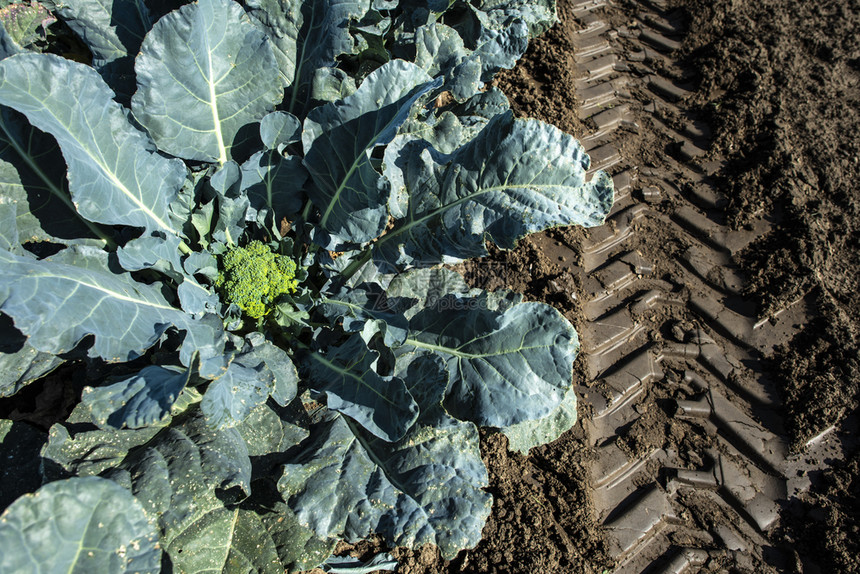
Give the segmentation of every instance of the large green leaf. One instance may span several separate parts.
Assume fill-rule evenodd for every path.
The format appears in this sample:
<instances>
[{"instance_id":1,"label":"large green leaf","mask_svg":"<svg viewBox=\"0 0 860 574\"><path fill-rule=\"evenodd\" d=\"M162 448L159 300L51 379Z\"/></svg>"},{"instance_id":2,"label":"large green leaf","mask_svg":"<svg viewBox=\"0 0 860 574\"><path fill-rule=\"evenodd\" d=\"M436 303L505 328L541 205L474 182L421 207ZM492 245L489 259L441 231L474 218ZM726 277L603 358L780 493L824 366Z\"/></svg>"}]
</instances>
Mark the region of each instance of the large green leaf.
<instances>
[{"instance_id":1,"label":"large green leaf","mask_svg":"<svg viewBox=\"0 0 860 574\"><path fill-rule=\"evenodd\" d=\"M610 175L598 171L589 182L585 179L590 160L581 145L571 136L550 125L534 120L515 120L509 112L496 117L469 143L450 155L439 154L425 143L414 141L403 147L399 157L386 157L386 169L403 173L397 179L403 181L409 196L407 216L396 223L394 228L376 242L374 250L377 263L398 268L411 265L458 261L487 254L484 242L488 239L504 249L513 248L520 237L548 228L565 225L597 226L603 222L613 203L613 187Z\"/></svg>"},{"instance_id":2,"label":"large green leaf","mask_svg":"<svg viewBox=\"0 0 860 574\"><path fill-rule=\"evenodd\" d=\"M289 452L308 437L309 433L306 427L308 418L301 399L297 399L286 407L282 407L268 403L259 406L235 428L245 442L252 465L252 481L261 480L272 487L271 477L279 473L279 467L290 459ZM261 494L258 487L253 486L253 494L256 499ZM262 497L280 501L280 495L276 494L272 497Z\"/></svg>"},{"instance_id":3,"label":"large green leaf","mask_svg":"<svg viewBox=\"0 0 860 574\"><path fill-rule=\"evenodd\" d=\"M412 383L409 390L419 403L421 413L414 427L400 441L390 443L374 437L346 418L338 416L313 428L311 437L293 462L285 466L279 488L301 522L322 538L341 537L354 542L375 531L392 544L416 547L426 543L437 544L445 558L452 558L460 549L473 546L481 539L481 530L490 511L491 496L480 489L488 484L487 473L480 457L477 429L473 424L458 421L448 416L440 406L447 378L441 362L431 357L421 357L410 363L402 356L397 375Z\"/></svg>"},{"instance_id":4,"label":"large green leaf","mask_svg":"<svg viewBox=\"0 0 860 574\"><path fill-rule=\"evenodd\" d=\"M349 96L357 90L356 79L348 74L344 71L334 67L325 67L316 70L313 77L309 106L313 107L336 101Z\"/></svg>"},{"instance_id":5,"label":"large green leaf","mask_svg":"<svg viewBox=\"0 0 860 574\"><path fill-rule=\"evenodd\" d=\"M476 137L492 118L509 110L510 106L506 96L496 87L490 87L485 91L475 94L463 103L446 107L445 111L428 117L412 117L400 127L397 138L386 148L387 162L393 165L402 152L402 148L416 139L424 140L431 145L433 149L444 154L452 154L459 148ZM385 172L390 178L403 177L402 171L396 169L392 172ZM405 183L399 180L399 185L403 186L405 192ZM391 186L395 186L394 179Z\"/></svg>"},{"instance_id":6,"label":"large green leaf","mask_svg":"<svg viewBox=\"0 0 860 574\"><path fill-rule=\"evenodd\" d=\"M168 303L157 285L147 285L135 282L128 274L115 274L108 267L107 254L91 248L73 247L62 252L53 258L39 261L0 250L0 262L4 270L0 278L0 310L12 317L17 328L28 336L28 341L35 349L56 354L71 350L86 335L95 335L89 354L110 361L127 361L141 356L172 325L187 332L186 337L193 339L193 347L206 357L217 355L223 334L219 326L209 321L197 321Z\"/></svg>"},{"instance_id":7,"label":"large green leaf","mask_svg":"<svg viewBox=\"0 0 860 574\"><path fill-rule=\"evenodd\" d=\"M308 434L307 430L298 425L302 416L306 414L299 400L286 407L273 407L266 403L258 407L240 424L236 428L244 440L253 463L255 458L266 457L283 457L285 452L297 445L307 438Z\"/></svg>"},{"instance_id":8,"label":"large green leaf","mask_svg":"<svg viewBox=\"0 0 860 574\"><path fill-rule=\"evenodd\" d=\"M243 350L251 357L265 364L274 377L274 384L271 394L272 398L281 406L285 406L296 397L299 379L297 368L284 350L270 341L260 332L254 332L245 337L247 347Z\"/></svg>"},{"instance_id":9,"label":"large green leaf","mask_svg":"<svg viewBox=\"0 0 860 574\"><path fill-rule=\"evenodd\" d=\"M251 411L266 401L274 388L275 377L259 358L240 356L231 363L223 375L211 383L203 397L201 408L205 414L210 425L218 429L234 427L247 417Z\"/></svg>"},{"instance_id":10,"label":"large green leaf","mask_svg":"<svg viewBox=\"0 0 860 574\"><path fill-rule=\"evenodd\" d=\"M272 511L263 513L260 517L275 545L280 559L287 572L293 572L311 570L323 563L333 553L337 543L337 539L323 539L318 537L311 531L300 523L294 512L285 504L279 501L272 505Z\"/></svg>"},{"instance_id":11,"label":"large green leaf","mask_svg":"<svg viewBox=\"0 0 860 574\"><path fill-rule=\"evenodd\" d=\"M261 139L265 147L270 150L277 150L280 154L288 144L301 142L301 121L295 116L287 112L277 111L269 114L262 119L260 125L260 131Z\"/></svg>"},{"instance_id":12,"label":"large green leaf","mask_svg":"<svg viewBox=\"0 0 860 574\"><path fill-rule=\"evenodd\" d=\"M29 125L22 115L7 107L0 107L0 196L3 202L16 206L16 218L13 226L5 226L0 231L0 235L6 236L14 231L21 242L49 241L57 237L65 242L82 240L105 235L97 226L79 216L71 200L67 186L65 163L55 139Z\"/></svg>"},{"instance_id":13,"label":"large green leaf","mask_svg":"<svg viewBox=\"0 0 860 574\"><path fill-rule=\"evenodd\" d=\"M445 404L449 412L460 419L473 421L480 425L502 427L546 416L560 404L572 381L572 366L578 350L577 335L566 319L550 306L539 303L521 303L502 313L481 308L482 299L450 296L440 300L438 309L428 309L417 314L410 322L411 335L404 345L434 352L445 358L452 378Z\"/></svg>"},{"instance_id":14,"label":"large green leaf","mask_svg":"<svg viewBox=\"0 0 860 574\"><path fill-rule=\"evenodd\" d=\"M380 376L375 370L378 353L371 351L359 335L353 335L342 345L329 347L324 354L311 354L309 374L312 388L327 395L327 408L343 413L355 420L370 433L388 441L395 441L402 438L418 417L418 405L408 391L403 380L393 376Z\"/></svg>"},{"instance_id":15,"label":"large green leaf","mask_svg":"<svg viewBox=\"0 0 860 574\"><path fill-rule=\"evenodd\" d=\"M68 475L83 476L95 476L120 465L131 450L146 443L160 431L160 427L149 427L141 429L101 430L96 427L94 418L87 405L79 404L64 423L54 424L49 431L47 444L43 450L42 455L46 462L44 466L46 477L50 479Z\"/></svg>"},{"instance_id":16,"label":"large green leaf","mask_svg":"<svg viewBox=\"0 0 860 574\"><path fill-rule=\"evenodd\" d=\"M176 196L185 179L186 168L180 160L169 160L157 154L149 138L130 123L123 108L112 99L113 94L98 74L90 67L49 54L20 54L0 61L0 104L7 105L26 115L32 125L56 137L68 165L68 177L71 194L79 213L90 220L111 225L122 224L170 234L176 233L168 218L168 205Z\"/></svg>"},{"instance_id":17,"label":"large green leaf","mask_svg":"<svg viewBox=\"0 0 860 574\"><path fill-rule=\"evenodd\" d=\"M201 501L201 511L205 512L190 526L171 538L166 548L176 569L181 572L206 574L214 572L232 573L241 572L280 574L284 571L274 541L256 512L237 507L228 509L219 504L216 497L212 496Z\"/></svg>"},{"instance_id":18,"label":"large green leaf","mask_svg":"<svg viewBox=\"0 0 860 574\"><path fill-rule=\"evenodd\" d=\"M330 235L328 249L336 248L339 244L363 243L379 237L388 222L386 183L371 165L371 152L378 146L389 143L397 133L397 129L408 117L411 107L420 97L441 84L441 80L434 82L420 67L395 59L368 76L356 92L342 100L314 109L304 123L303 144L306 153L304 163L311 175L314 184L309 191L310 199L321 212L319 226Z\"/></svg>"},{"instance_id":19,"label":"large green leaf","mask_svg":"<svg viewBox=\"0 0 860 574\"><path fill-rule=\"evenodd\" d=\"M37 493L20 498L0 516L0 571L46 573L66 572L80 574L95 572L128 573L156 573L160 571L162 554L154 524L148 520L140 503L126 489L111 481L96 477L85 477L53 482L42 487Z\"/></svg>"},{"instance_id":20,"label":"large green leaf","mask_svg":"<svg viewBox=\"0 0 860 574\"><path fill-rule=\"evenodd\" d=\"M409 312L409 334L403 349L424 350L440 356L445 360L451 378L444 406L453 416L487 426L504 427L547 416L559 406L571 385L573 363L579 347L577 334L568 321L555 309L543 303L520 303L506 295L456 289L458 281L450 278L455 273L442 269L424 269L410 272L392 281L387 294L408 304L409 299L417 300Z\"/></svg>"},{"instance_id":21,"label":"large green leaf","mask_svg":"<svg viewBox=\"0 0 860 574\"><path fill-rule=\"evenodd\" d=\"M97 424L102 428L120 429L126 427L134 429L162 423L170 416L171 409L189 380L191 370L150 365L134 375L107 386L95 388L88 387L83 390L82 402L90 409Z\"/></svg>"},{"instance_id":22,"label":"large green leaf","mask_svg":"<svg viewBox=\"0 0 860 574\"><path fill-rule=\"evenodd\" d=\"M480 63L476 66L462 65L471 53L466 48L463 40L456 30L439 22L432 21L415 31L414 38L407 43L410 47L414 44L416 52L415 63L435 77L439 75L449 75L449 86L455 98L472 95L477 92L480 86Z\"/></svg>"},{"instance_id":23,"label":"large green leaf","mask_svg":"<svg viewBox=\"0 0 860 574\"><path fill-rule=\"evenodd\" d=\"M466 102L452 106L451 111L461 119L461 121L473 123L477 120L482 119L488 121L510 109L510 104L504 93L494 86L482 92L475 95ZM486 122L481 122L481 125L486 125Z\"/></svg>"},{"instance_id":24,"label":"large green leaf","mask_svg":"<svg viewBox=\"0 0 860 574\"><path fill-rule=\"evenodd\" d=\"M400 164L404 161L401 157L407 147L417 145L413 142L418 139L426 142L435 150L444 154L451 154L476 137L492 118L510 108L507 98L498 89L493 87L470 98L463 104L456 105L438 115L425 118L414 117L404 123L394 141L386 147L384 165L388 166ZM401 169L386 169L385 174L391 184L391 194L389 202L389 209L392 216L398 219L406 217L408 213L410 196L405 179L406 173Z\"/></svg>"},{"instance_id":25,"label":"large green leaf","mask_svg":"<svg viewBox=\"0 0 860 574\"><path fill-rule=\"evenodd\" d=\"M108 2L103 0L41 0L43 4L55 12L86 44L93 56L93 65L100 73L107 83L118 95L122 103L127 104L135 90L134 61L145 35L150 29L154 20L143 0L125 0Z\"/></svg>"},{"instance_id":26,"label":"large green leaf","mask_svg":"<svg viewBox=\"0 0 860 574\"><path fill-rule=\"evenodd\" d=\"M4 197L0 195L0 249L13 252L17 254L23 254L18 237L19 237L16 223L17 209L15 203L9 201ZM6 164L0 163L0 173L1 175Z\"/></svg>"},{"instance_id":27,"label":"large green leaf","mask_svg":"<svg viewBox=\"0 0 860 574\"><path fill-rule=\"evenodd\" d=\"M263 212L265 217L258 216L257 220L271 217L272 223L277 224L284 218L293 219L301 209L305 198L303 187L309 177L298 156L285 157L275 150L266 150L255 153L241 166L241 188L246 191L251 205L258 213Z\"/></svg>"},{"instance_id":28,"label":"large green leaf","mask_svg":"<svg viewBox=\"0 0 860 574\"><path fill-rule=\"evenodd\" d=\"M379 333L383 333L385 344L390 347L401 346L407 335L408 327L406 318L388 308L384 295L383 286L373 280L342 287L327 295L318 309L335 325L340 325L345 332L358 332L368 344ZM331 284L326 288L333 288Z\"/></svg>"},{"instance_id":29,"label":"large green leaf","mask_svg":"<svg viewBox=\"0 0 860 574\"><path fill-rule=\"evenodd\" d=\"M131 454L120 468L129 474L133 492L150 514L158 517L162 547L169 556L175 571L188 573L235 572L283 573L276 545L256 511L226 503L231 497L226 490L237 487L246 494L250 491L250 462L245 444L236 429L213 431L208 428L200 415L192 415L185 423L164 431L144 447Z\"/></svg>"},{"instance_id":30,"label":"large green leaf","mask_svg":"<svg viewBox=\"0 0 860 574\"><path fill-rule=\"evenodd\" d=\"M272 40L274 51L284 83L289 87L285 104L287 111L302 117L307 113L311 89L316 71L321 68L333 66L338 55L354 52L354 41L349 32L348 22L361 18L370 8L370 0L247 0L247 5L250 13L260 24Z\"/></svg>"},{"instance_id":31,"label":"large green leaf","mask_svg":"<svg viewBox=\"0 0 860 574\"><path fill-rule=\"evenodd\" d=\"M541 35L549 30L551 26L559 20L556 11L556 0L481 0L478 2L470 3L470 7L479 11L479 16L485 25L501 30L512 18L520 19L528 25L531 38Z\"/></svg>"},{"instance_id":32,"label":"large green leaf","mask_svg":"<svg viewBox=\"0 0 860 574\"><path fill-rule=\"evenodd\" d=\"M231 0L202 0L182 7L159 20L145 39L135 65L139 87L131 101L135 116L147 129L161 150L186 159L224 163L233 158L233 150L260 133L254 125L282 99L283 92L277 66L268 37L253 25L241 6Z\"/></svg>"},{"instance_id":33,"label":"large green leaf","mask_svg":"<svg viewBox=\"0 0 860 574\"><path fill-rule=\"evenodd\" d=\"M141 464L149 467L152 463L151 457L166 459L169 473L183 468L192 470L198 479L183 485L175 485L185 493L183 497L191 496L202 489L236 490L238 498L244 498L250 491L252 469L247 447L240 434L236 428L218 430L212 429L198 408L183 415L181 421L162 431L142 448L131 452L121 466L135 475L133 468ZM140 497L148 512L176 512L168 518L184 521L189 517L179 508L172 508L163 496L171 493L161 492L158 496ZM147 486L141 483L132 491L137 495L138 489ZM169 468L175 462L177 468Z\"/></svg>"},{"instance_id":34,"label":"large green leaf","mask_svg":"<svg viewBox=\"0 0 860 574\"><path fill-rule=\"evenodd\" d=\"M11 318L4 314L0 313L0 397L5 397L13 395L26 385L51 371L64 362L62 358L57 357L53 354L38 351L29 344L26 337L19 330L15 328Z\"/></svg>"},{"instance_id":35,"label":"large green leaf","mask_svg":"<svg viewBox=\"0 0 860 574\"><path fill-rule=\"evenodd\" d=\"M467 50L463 40L456 30L439 22L433 21L417 29L415 33L414 41L416 52L416 63L435 77L440 74L446 77L446 87L458 101L463 101L478 93L484 81L489 81L499 70L512 68L528 47L528 28L521 20L515 20L497 30L489 28L484 30L474 46Z\"/></svg>"},{"instance_id":36,"label":"large green leaf","mask_svg":"<svg viewBox=\"0 0 860 574\"><path fill-rule=\"evenodd\" d=\"M242 350L232 360L225 372L210 384L203 398L201 408L211 426L218 429L236 427L255 409L271 396L282 406L287 405L297 394L298 372L286 352L266 339L262 333L254 332L246 336Z\"/></svg>"},{"instance_id":37,"label":"large green leaf","mask_svg":"<svg viewBox=\"0 0 860 574\"><path fill-rule=\"evenodd\" d=\"M147 236L143 236L128 242L116 251L119 264L128 271L137 271L145 269L154 269L165 274L178 281L183 279L183 266L180 259L180 239L173 235L164 235L159 233Z\"/></svg>"}]
</instances>

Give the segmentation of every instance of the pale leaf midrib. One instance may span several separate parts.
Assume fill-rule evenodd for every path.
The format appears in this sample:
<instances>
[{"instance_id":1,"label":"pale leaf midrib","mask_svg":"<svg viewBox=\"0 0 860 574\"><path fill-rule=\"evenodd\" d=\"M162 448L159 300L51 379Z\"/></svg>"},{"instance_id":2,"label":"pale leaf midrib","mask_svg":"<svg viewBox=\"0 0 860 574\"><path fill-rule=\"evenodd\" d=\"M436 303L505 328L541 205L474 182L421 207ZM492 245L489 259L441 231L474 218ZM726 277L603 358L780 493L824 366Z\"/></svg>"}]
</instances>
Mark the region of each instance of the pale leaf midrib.
<instances>
[{"instance_id":1,"label":"pale leaf midrib","mask_svg":"<svg viewBox=\"0 0 860 574\"><path fill-rule=\"evenodd\" d=\"M514 354L523 354L521 352L539 349L545 349L553 345L537 345L526 347L520 347L516 349L504 349L499 352L476 354L463 352L453 348L424 342L411 338L407 338L403 343L433 351L438 353L447 354L460 358L469 359L479 359L484 360L489 357L493 357ZM457 348L462 348L466 343Z\"/></svg>"},{"instance_id":2,"label":"pale leaf midrib","mask_svg":"<svg viewBox=\"0 0 860 574\"><path fill-rule=\"evenodd\" d=\"M89 283L81 279L64 275L43 273L38 275L29 275L26 277L37 281L41 279L53 281L62 280L68 281L82 287L91 289L105 294L114 299L134 304L177 313L177 309L142 299L137 299L100 286Z\"/></svg>"},{"instance_id":3,"label":"pale leaf midrib","mask_svg":"<svg viewBox=\"0 0 860 574\"><path fill-rule=\"evenodd\" d=\"M226 147L223 140L223 134L221 128L221 121L217 105L217 101L216 84L213 80L214 76L212 51L208 42L209 37L207 33L206 38L206 49L208 73L204 79L208 85L210 101L207 102L211 110L213 121L214 131L219 153L218 161L219 165L224 165L228 160Z\"/></svg>"}]
</instances>

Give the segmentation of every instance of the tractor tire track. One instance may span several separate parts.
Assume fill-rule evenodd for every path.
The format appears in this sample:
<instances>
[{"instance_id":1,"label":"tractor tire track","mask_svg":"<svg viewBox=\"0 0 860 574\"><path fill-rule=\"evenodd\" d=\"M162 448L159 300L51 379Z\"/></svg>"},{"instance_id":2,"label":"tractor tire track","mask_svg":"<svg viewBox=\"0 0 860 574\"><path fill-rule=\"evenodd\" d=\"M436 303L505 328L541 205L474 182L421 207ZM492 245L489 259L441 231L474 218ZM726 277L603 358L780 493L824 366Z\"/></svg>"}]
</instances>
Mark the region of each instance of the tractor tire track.
<instances>
[{"instance_id":1,"label":"tractor tire track","mask_svg":"<svg viewBox=\"0 0 860 574\"><path fill-rule=\"evenodd\" d=\"M781 570L790 558L772 536L782 506L809 486L805 478L814 466L804 463L836 448L826 433L810 441L807 458L791 457L780 419L780 400L761 359L790 338L813 313L803 297L761 321L753 304L742 297L744 279L738 270L736 254L769 231L779 214L763 214L741 231L726 226L725 201L712 177L721 167L721 158L709 156L710 129L684 106L694 87L691 73L675 61L686 34L685 16L661 1L619 2L588 0L572 4L579 27L574 42L579 116L591 130L581 139L592 159L592 170L609 170L616 184L617 201L605 225L589 231L579 257L575 246L541 235L535 241L550 260L579 261L568 271L584 275L582 309L587 321L581 331L589 382L578 389L593 415L584 422L589 441L597 453L591 472L595 511L608 537L616 573L709 571L727 567L764 572Z\"/></svg>"}]
</instances>

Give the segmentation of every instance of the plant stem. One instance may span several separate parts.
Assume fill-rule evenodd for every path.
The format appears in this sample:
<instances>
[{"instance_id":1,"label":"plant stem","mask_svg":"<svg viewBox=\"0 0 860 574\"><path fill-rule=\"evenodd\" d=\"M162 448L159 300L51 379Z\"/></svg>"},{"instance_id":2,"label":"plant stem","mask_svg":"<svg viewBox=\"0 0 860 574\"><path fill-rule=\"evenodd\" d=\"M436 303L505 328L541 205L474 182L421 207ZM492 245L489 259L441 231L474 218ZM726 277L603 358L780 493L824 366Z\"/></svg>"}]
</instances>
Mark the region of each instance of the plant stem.
<instances>
[{"instance_id":1,"label":"plant stem","mask_svg":"<svg viewBox=\"0 0 860 574\"><path fill-rule=\"evenodd\" d=\"M344 279L349 279L362 267L370 260L373 245L369 245L360 256L347 266L347 267L341 274Z\"/></svg>"}]
</instances>

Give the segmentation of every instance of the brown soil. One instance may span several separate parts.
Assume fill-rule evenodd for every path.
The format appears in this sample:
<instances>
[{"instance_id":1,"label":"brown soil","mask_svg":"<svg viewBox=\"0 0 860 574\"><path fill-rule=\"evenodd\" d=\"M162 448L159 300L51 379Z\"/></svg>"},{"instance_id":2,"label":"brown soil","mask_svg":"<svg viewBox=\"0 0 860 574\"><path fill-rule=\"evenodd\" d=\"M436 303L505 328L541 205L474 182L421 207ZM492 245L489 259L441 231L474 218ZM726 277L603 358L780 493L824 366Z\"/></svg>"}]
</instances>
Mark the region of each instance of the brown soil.
<instances>
[{"instance_id":1,"label":"brown soil","mask_svg":"<svg viewBox=\"0 0 860 574\"><path fill-rule=\"evenodd\" d=\"M847 462L839 462L821 477L821 481L810 495L791 508L784 532L785 540L796 548L798 569L802 570L811 563L817 562L824 572L845 573L860 572L860 526L857 521L860 516L860 458L856 454Z\"/></svg>"},{"instance_id":2,"label":"brown soil","mask_svg":"<svg viewBox=\"0 0 860 574\"><path fill-rule=\"evenodd\" d=\"M769 0L751 3L698 1L691 11L697 32L688 44L690 65L701 69L700 87L695 99L715 129L715 153L724 153L728 160L720 186L730 200L729 219L738 227L763 211L782 215L774 232L748 247L741 260L748 277L748 294L760 302L761 315L767 316L809 293L822 319L808 323L791 343L779 349L773 359L780 379L784 380L789 431L798 445L840 420L858 405L858 330L860 311L855 292L860 282L860 195L855 187L860 176L860 40L860 3L855 0L813 2Z\"/></svg>"},{"instance_id":3,"label":"brown soil","mask_svg":"<svg viewBox=\"0 0 860 574\"><path fill-rule=\"evenodd\" d=\"M735 1L696 1L690 10L696 32L687 47L691 64L702 70L696 100L715 128L715 145L729 160L720 183L730 200L730 221L741 226L761 211L781 214L781 220L771 234L747 248L740 262L749 279L747 294L759 302L762 315L773 314L808 293L818 314L790 342L779 347L771 359L775 380L782 384L786 429L797 450L818 434L856 414L860 397L860 363L858 342L860 311L856 293L860 280L860 195L857 191L860 166L860 3L855 0L808 2L792 0ZM824 472L807 497L786 518L786 537L797 546L800 564L818 562L826 571L859 572L858 547L860 528L857 455Z\"/></svg>"}]
</instances>

